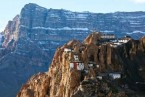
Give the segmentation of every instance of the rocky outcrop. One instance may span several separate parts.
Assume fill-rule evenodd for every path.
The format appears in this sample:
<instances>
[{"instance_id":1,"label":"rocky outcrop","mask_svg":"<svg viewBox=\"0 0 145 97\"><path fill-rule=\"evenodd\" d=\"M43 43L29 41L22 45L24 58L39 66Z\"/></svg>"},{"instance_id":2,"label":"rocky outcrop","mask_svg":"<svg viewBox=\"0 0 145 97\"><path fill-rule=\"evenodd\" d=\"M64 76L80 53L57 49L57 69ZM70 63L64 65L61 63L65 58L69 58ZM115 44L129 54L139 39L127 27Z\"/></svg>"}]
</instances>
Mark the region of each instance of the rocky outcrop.
<instances>
[{"instance_id":1,"label":"rocky outcrop","mask_svg":"<svg viewBox=\"0 0 145 97\"><path fill-rule=\"evenodd\" d=\"M99 71L113 70L118 71L122 66L127 68L126 65L117 65L120 64L126 64L123 62L127 62L127 64L134 64L134 66L139 63L139 58L145 55L141 54L136 60L134 55L141 53L144 49L144 42L139 42L141 48L137 48L139 47L135 45L137 41L130 42L130 46L133 46L133 49L129 49L128 46L123 46L121 50L112 48L108 45L104 45L102 46L96 45L100 39L98 35L91 34L83 43L78 42L83 40L90 32L95 30L107 33L114 33L120 37L127 33L131 35L135 38L137 38L143 35L145 30L144 25L145 12L120 12L101 14L102 13L79 12L74 12L66 10L60 9L47 9L35 4L31 3L25 5L22 9L19 15L18 15L11 21L9 21L3 33L3 41L2 45L0 49L0 78L4 78L0 80L0 96L11 97L15 97L19 89L23 83L25 83L28 78L32 75L36 73L46 71L51 61L54 54L56 48L62 45L72 39L75 39L69 43L64 45L63 47L58 49L58 53L63 55L63 49L66 47L73 48L75 52L79 53L79 58L84 61L85 65L91 60L95 61L96 63L101 65ZM56 61L58 57L62 62L62 56L57 56L57 54L54 58ZM133 62L125 59L122 61L125 55L127 59L129 56ZM141 70L140 73L136 73L134 74L145 75ZM131 52L129 53L123 53L124 49ZM94 70L89 70L93 75L95 75ZM54 62L54 64L60 64L60 62ZM79 84L74 85L70 87L75 87ZM69 58L70 60L73 55L70 55ZM138 68L141 68L145 65L142 65ZM120 61L113 61L115 60L122 60ZM120 52L121 54L123 55L119 56ZM64 55L63 57L68 57ZM78 39L79 41L74 40ZM137 50L140 49L140 52ZM74 73L71 74L75 75ZM75 80L79 81L78 79ZM140 59L143 60L143 58Z\"/></svg>"},{"instance_id":2,"label":"rocky outcrop","mask_svg":"<svg viewBox=\"0 0 145 97\"><path fill-rule=\"evenodd\" d=\"M4 31L3 32L3 36L4 34L5 38L2 45L4 48L8 48L8 46L12 48L16 47L15 46L14 42L17 41L19 36L18 37L19 33L19 27L20 23L19 19L19 15L15 16L17 17L14 17L13 21L9 21Z\"/></svg>"},{"instance_id":3,"label":"rocky outcrop","mask_svg":"<svg viewBox=\"0 0 145 97\"><path fill-rule=\"evenodd\" d=\"M33 77L24 85L22 87L20 91L17 96L18 97L93 97L91 96L97 97L95 96L104 97L114 97L112 96L121 97L130 97L130 94L126 91L126 87L123 86L128 84L129 88L130 89L134 89L141 90L144 88L140 88L136 82L142 82L145 80L143 75L144 71L143 67L145 62L143 59L145 58L145 54L144 50L145 50L142 43L145 39L143 38L139 40L134 40L132 39L126 43L123 44L116 47L112 47L110 42L98 44L96 44L96 40L98 42L103 39L100 38L101 33L96 32L91 34L85 39L83 43L80 42L76 40L73 40L69 42L63 46L57 49L51 64L47 73L38 74ZM109 75L107 74L111 72L111 73L116 72L121 72L122 76L121 79L119 79L113 80L109 78L103 76ZM78 69L78 68L73 67L72 68L70 63L74 63L72 62L80 62L84 63L84 66L83 70ZM73 51L66 52L64 48L68 48L72 50ZM78 55L78 59L74 56ZM141 69L138 68L142 65ZM91 62L93 65L89 65ZM39 85L40 89L37 89ZM103 77L103 79L98 77ZM40 79L39 83L35 83L39 81ZM134 85L134 87L131 86Z\"/></svg>"},{"instance_id":4,"label":"rocky outcrop","mask_svg":"<svg viewBox=\"0 0 145 97\"><path fill-rule=\"evenodd\" d=\"M48 91L47 91L49 87L49 85L50 79L49 79L47 74L45 73L40 73L36 75L35 75L31 78L29 83L24 85L23 85L22 89L25 91L22 91L23 95L21 96L26 97L47 97L47 95L46 95ZM22 94L20 93L17 95L19 96ZM34 91L39 91L37 93ZM28 90L25 90L26 89Z\"/></svg>"}]
</instances>

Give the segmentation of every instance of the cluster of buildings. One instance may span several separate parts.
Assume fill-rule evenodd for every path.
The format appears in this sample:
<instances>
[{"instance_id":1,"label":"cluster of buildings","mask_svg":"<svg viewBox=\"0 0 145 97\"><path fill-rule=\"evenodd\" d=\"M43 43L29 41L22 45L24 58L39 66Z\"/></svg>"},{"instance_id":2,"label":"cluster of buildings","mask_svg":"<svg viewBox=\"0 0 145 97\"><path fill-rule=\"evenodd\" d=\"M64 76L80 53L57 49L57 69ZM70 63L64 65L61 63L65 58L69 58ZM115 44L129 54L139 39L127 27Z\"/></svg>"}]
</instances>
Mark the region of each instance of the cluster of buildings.
<instances>
[{"instance_id":1,"label":"cluster of buildings","mask_svg":"<svg viewBox=\"0 0 145 97\"><path fill-rule=\"evenodd\" d=\"M70 62L69 67L70 69L83 70L84 70L85 67L83 62L79 60L79 56L77 54L73 54L73 58L74 60ZM69 48L65 48L64 51L66 53L73 53L73 50Z\"/></svg>"},{"instance_id":2,"label":"cluster of buildings","mask_svg":"<svg viewBox=\"0 0 145 97\"><path fill-rule=\"evenodd\" d=\"M86 73L88 73L88 70L89 68L94 68L94 67L99 69L100 67L100 65L98 64L93 63L95 62L90 62L86 65L88 65L88 69L87 68L86 70L85 65L82 61L79 60L79 56L76 54L74 54L73 57L74 60L69 63L69 68L70 70L75 69L75 70L84 71ZM108 77L106 78L110 77L112 79L117 79L121 78L121 73L113 72L109 72L111 73L100 73L97 75L96 75L99 80L103 80L101 79ZM70 49L65 48L64 51L66 53L70 53L73 51Z\"/></svg>"},{"instance_id":3,"label":"cluster of buildings","mask_svg":"<svg viewBox=\"0 0 145 97\"><path fill-rule=\"evenodd\" d=\"M100 38L101 37L100 45L101 44L106 43L110 43L111 48L112 47L116 47L121 46L121 45L127 43L130 39L131 41L131 37L130 36L126 36L122 38L118 38L113 34L101 34Z\"/></svg>"},{"instance_id":4,"label":"cluster of buildings","mask_svg":"<svg viewBox=\"0 0 145 97\"><path fill-rule=\"evenodd\" d=\"M70 70L73 69L86 72L87 73L89 68L98 68L99 71L100 66L99 64L95 64L95 62L91 61L89 61L87 65L83 64L85 63L83 62L79 59L79 55L76 53L70 48L66 48L65 47L64 52L68 54L68 53L72 53L73 57L73 61L72 59L69 63L69 68ZM123 38L118 39L114 34L102 34L100 38L101 38L101 39L100 43L105 44L103 43L108 43L111 45L109 46L116 47L126 43L130 40L131 40L131 37L127 36L126 36ZM103 73L99 72L100 73L96 74L96 77L101 80L105 77L113 79L120 79L121 77L121 72L107 72ZM87 68L85 67L86 65L87 67Z\"/></svg>"},{"instance_id":5,"label":"cluster of buildings","mask_svg":"<svg viewBox=\"0 0 145 97\"><path fill-rule=\"evenodd\" d=\"M122 75L121 72L106 72L104 73L98 73L97 76L98 79L101 80L104 78L106 79L109 78L112 80L116 79L120 79Z\"/></svg>"},{"instance_id":6,"label":"cluster of buildings","mask_svg":"<svg viewBox=\"0 0 145 97\"><path fill-rule=\"evenodd\" d=\"M72 69L81 70L85 70L85 65L84 64L79 58L78 54L74 53L74 51L73 50L69 48L65 48L64 51L66 53L73 53L73 59L74 60L70 61L69 68ZM98 69L99 67L99 65L97 65L93 62L89 62L88 64L88 68L90 68L96 66Z\"/></svg>"}]
</instances>

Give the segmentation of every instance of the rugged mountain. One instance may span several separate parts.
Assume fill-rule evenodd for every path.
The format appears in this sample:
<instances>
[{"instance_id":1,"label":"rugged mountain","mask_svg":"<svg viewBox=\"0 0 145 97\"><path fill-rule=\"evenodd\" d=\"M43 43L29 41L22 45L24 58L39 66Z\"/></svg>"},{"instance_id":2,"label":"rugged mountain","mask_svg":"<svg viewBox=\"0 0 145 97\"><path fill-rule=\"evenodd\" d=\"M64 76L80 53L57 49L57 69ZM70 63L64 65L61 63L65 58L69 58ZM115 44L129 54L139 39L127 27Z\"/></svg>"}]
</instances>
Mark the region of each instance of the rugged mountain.
<instances>
[{"instance_id":1,"label":"rugged mountain","mask_svg":"<svg viewBox=\"0 0 145 97\"><path fill-rule=\"evenodd\" d=\"M59 9L47 9L39 6L35 4L30 3L25 5L22 9L20 14L15 17L12 21L9 21L5 29L2 33L3 34L2 41L2 47L0 50L0 79L0 92L0 97L15 97L16 93L24 82L32 75L38 72L47 71L48 65L50 63L56 48L62 45L71 39L77 39L81 41L92 31L95 30L107 33L114 33L120 37L126 34L131 34L135 39L143 35L145 31L145 12L125 12L105 13L107 14L101 13L79 12L72 12L67 10ZM103 57L99 60L103 60Z\"/></svg>"},{"instance_id":2,"label":"rugged mountain","mask_svg":"<svg viewBox=\"0 0 145 97\"><path fill-rule=\"evenodd\" d=\"M145 70L145 48L144 44L145 40L145 36L139 40L135 40L131 39L126 43L124 43L115 47L112 46L112 42L106 42L99 44L95 44L101 42L102 38L100 38L101 33L96 33L96 32L91 34L85 39L83 43L80 42L76 40L73 40L69 42L63 46L57 49L52 62L49 68L48 72L42 73L37 74L31 77L27 83L23 85L20 91L17 96L18 97L99 97L134 97L136 93L136 92L133 93L126 90L132 89L139 90L139 91L143 90L144 92L145 88L145 84L141 83L145 81L145 74L144 76ZM107 77L103 79L98 79L98 75L102 73L99 77L109 73L113 73L117 72L121 72L122 76L121 79L113 80L112 80ZM80 69L73 67L71 67L71 63L75 62L84 63L84 69ZM73 51L66 51L67 47ZM128 87L128 88L123 87L124 84L129 86ZM75 59L75 56L78 56L78 59ZM91 63L94 65L89 65Z\"/></svg>"},{"instance_id":3,"label":"rugged mountain","mask_svg":"<svg viewBox=\"0 0 145 97\"><path fill-rule=\"evenodd\" d=\"M20 37L28 37L32 40L36 40L47 41L51 40L58 41L68 41L68 40L73 38L80 37L80 40L82 40L89 34L86 34L92 31L92 30L96 30L101 32L110 33L114 33L119 36L127 34L131 35L135 38L140 38L145 32L145 12L121 12L109 13L103 14L103 13L77 12L72 12L67 10L59 9L47 9L39 6L35 4L29 3L31 4L26 4L19 15L14 18L13 21L9 21L7 26L4 32L5 40L3 44L3 46L7 46L7 45L12 39L16 40ZM65 37L69 34L70 34L69 37Z\"/></svg>"}]
</instances>

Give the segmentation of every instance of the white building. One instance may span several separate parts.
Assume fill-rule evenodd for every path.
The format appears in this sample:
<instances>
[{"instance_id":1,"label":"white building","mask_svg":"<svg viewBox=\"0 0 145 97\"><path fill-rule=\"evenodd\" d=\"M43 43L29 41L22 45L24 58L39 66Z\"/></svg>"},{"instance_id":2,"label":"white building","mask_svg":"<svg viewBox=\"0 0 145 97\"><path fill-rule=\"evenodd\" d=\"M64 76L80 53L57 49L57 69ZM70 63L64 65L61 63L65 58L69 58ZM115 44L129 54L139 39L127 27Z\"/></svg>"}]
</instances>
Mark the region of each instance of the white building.
<instances>
[{"instance_id":1,"label":"white building","mask_svg":"<svg viewBox=\"0 0 145 97\"><path fill-rule=\"evenodd\" d=\"M79 59L78 55L74 55L74 59L75 61L79 61Z\"/></svg>"},{"instance_id":2,"label":"white building","mask_svg":"<svg viewBox=\"0 0 145 97\"><path fill-rule=\"evenodd\" d=\"M70 65L70 69L83 70L84 70L84 63L80 62L71 62Z\"/></svg>"},{"instance_id":3,"label":"white building","mask_svg":"<svg viewBox=\"0 0 145 97\"><path fill-rule=\"evenodd\" d=\"M113 79L120 79L121 78L121 74L119 73L110 73L109 76Z\"/></svg>"},{"instance_id":4,"label":"white building","mask_svg":"<svg viewBox=\"0 0 145 97\"><path fill-rule=\"evenodd\" d=\"M111 42L118 42L118 40L116 39L112 40L109 41Z\"/></svg>"},{"instance_id":5,"label":"white building","mask_svg":"<svg viewBox=\"0 0 145 97\"><path fill-rule=\"evenodd\" d=\"M111 44L110 45L110 46L115 48L122 45L123 44L119 42L115 42Z\"/></svg>"},{"instance_id":6,"label":"white building","mask_svg":"<svg viewBox=\"0 0 145 97\"><path fill-rule=\"evenodd\" d=\"M99 68L99 65L96 65L97 68Z\"/></svg>"},{"instance_id":7,"label":"white building","mask_svg":"<svg viewBox=\"0 0 145 97\"><path fill-rule=\"evenodd\" d=\"M122 43L126 43L130 40L125 39L121 39L119 40L118 41L118 42Z\"/></svg>"},{"instance_id":8,"label":"white building","mask_svg":"<svg viewBox=\"0 0 145 97\"><path fill-rule=\"evenodd\" d=\"M98 76L96 77L100 80L102 80L102 76Z\"/></svg>"},{"instance_id":9,"label":"white building","mask_svg":"<svg viewBox=\"0 0 145 97\"><path fill-rule=\"evenodd\" d=\"M93 63L89 63L88 65L89 67L93 67L95 65Z\"/></svg>"},{"instance_id":10,"label":"white building","mask_svg":"<svg viewBox=\"0 0 145 97\"><path fill-rule=\"evenodd\" d=\"M73 69L74 67L74 63L70 63L70 69Z\"/></svg>"},{"instance_id":11,"label":"white building","mask_svg":"<svg viewBox=\"0 0 145 97\"><path fill-rule=\"evenodd\" d=\"M133 39L129 36L125 36L125 37L118 40L118 42L125 43L126 43L130 40Z\"/></svg>"},{"instance_id":12,"label":"white building","mask_svg":"<svg viewBox=\"0 0 145 97\"><path fill-rule=\"evenodd\" d=\"M110 46L115 48L118 47L118 46L114 44L110 44Z\"/></svg>"},{"instance_id":13,"label":"white building","mask_svg":"<svg viewBox=\"0 0 145 97\"><path fill-rule=\"evenodd\" d=\"M123 44L119 42L116 42L112 44L117 45L119 46Z\"/></svg>"},{"instance_id":14,"label":"white building","mask_svg":"<svg viewBox=\"0 0 145 97\"><path fill-rule=\"evenodd\" d=\"M67 53L73 51L71 49L65 48L64 51L65 52Z\"/></svg>"},{"instance_id":15,"label":"white building","mask_svg":"<svg viewBox=\"0 0 145 97\"><path fill-rule=\"evenodd\" d=\"M102 34L101 37L103 39L112 39L116 38L114 34Z\"/></svg>"},{"instance_id":16,"label":"white building","mask_svg":"<svg viewBox=\"0 0 145 97\"><path fill-rule=\"evenodd\" d=\"M84 63L78 63L77 68L77 70L84 70Z\"/></svg>"}]
</instances>

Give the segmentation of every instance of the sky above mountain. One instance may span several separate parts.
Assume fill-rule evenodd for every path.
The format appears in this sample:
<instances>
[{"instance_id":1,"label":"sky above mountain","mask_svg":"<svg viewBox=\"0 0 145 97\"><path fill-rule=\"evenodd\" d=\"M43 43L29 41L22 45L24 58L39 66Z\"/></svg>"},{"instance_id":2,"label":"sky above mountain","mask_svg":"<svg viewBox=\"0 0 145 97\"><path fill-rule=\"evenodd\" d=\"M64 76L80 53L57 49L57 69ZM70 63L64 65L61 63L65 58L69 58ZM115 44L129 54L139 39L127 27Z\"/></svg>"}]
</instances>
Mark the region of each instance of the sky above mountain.
<instances>
[{"instance_id":1,"label":"sky above mountain","mask_svg":"<svg viewBox=\"0 0 145 97\"><path fill-rule=\"evenodd\" d=\"M120 11L128 11L126 12L135 11L145 11L145 0L2 0L0 4L0 14L1 12L0 19L0 31L4 30L4 28L6 25L8 21L8 20L12 20L12 18L16 15L20 13L20 11L25 4L31 3L35 3L39 5L47 8L60 9L65 9L73 11L80 11L78 12L87 11L99 13L106 13Z\"/></svg>"}]
</instances>

